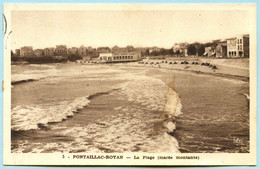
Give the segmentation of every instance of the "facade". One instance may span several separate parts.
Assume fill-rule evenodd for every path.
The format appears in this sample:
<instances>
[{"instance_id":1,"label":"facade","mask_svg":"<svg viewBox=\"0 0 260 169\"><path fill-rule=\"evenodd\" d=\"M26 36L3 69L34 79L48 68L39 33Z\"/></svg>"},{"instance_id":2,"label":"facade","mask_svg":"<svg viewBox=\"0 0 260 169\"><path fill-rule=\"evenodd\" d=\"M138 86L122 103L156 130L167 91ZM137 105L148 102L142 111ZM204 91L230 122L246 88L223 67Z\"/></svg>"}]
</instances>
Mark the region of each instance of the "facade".
<instances>
[{"instance_id":1,"label":"facade","mask_svg":"<svg viewBox=\"0 0 260 169\"><path fill-rule=\"evenodd\" d=\"M129 46L123 47L114 46L111 51L112 51L113 54L128 53L136 52L137 51L133 46Z\"/></svg>"},{"instance_id":2,"label":"facade","mask_svg":"<svg viewBox=\"0 0 260 169\"><path fill-rule=\"evenodd\" d=\"M31 46L23 46L25 47L21 47L20 52L20 56L23 57L28 57L33 56L34 52L33 51L33 47Z\"/></svg>"},{"instance_id":3,"label":"facade","mask_svg":"<svg viewBox=\"0 0 260 169\"><path fill-rule=\"evenodd\" d=\"M111 51L109 47L99 47L98 49L97 47L97 51L100 55L100 53L110 53Z\"/></svg>"},{"instance_id":4,"label":"facade","mask_svg":"<svg viewBox=\"0 0 260 169\"><path fill-rule=\"evenodd\" d=\"M105 62L109 61L113 62L112 61L113 54L111 53L101 53L100 52L99 57L100 60Z\"/></svg>"},{"instance_id":5,"label":"facade","mask_svg":"<svg viewBox=\"0 0 260 169\"><path fill-rule=\"evenodd\" d=\"M173 52L176 53L177 53L178 50L179 52L181 57L187 57L188 55L188 50L187 49L189 44L186 42L182 43L175 43L173 47Z\"/></svg>"},{"instance_id":6,"label":"facade","mask_svg":"<svg viewBox=\"0 0 260 169\"><path fill-rule=\"evenodd\" d=\"M63 55L67 54L67 49L66 45L56 45L56 47L55 51L56 55Z\"/></svg>"},{"instance_id":7,"label":"facade","mask_svg":"<svg viewBox=\"0 0 260 169\"><path fill-rule=\"evenodd\" d=\"M121 48L117 46L113 46L115 47L112 47L111 51L113 52L111 53L116 53L120 52Z\"/></svg>"},{"instance_id":8,"label":"facade","mask_svg":"<svg viewBox=\"0 0 260 169\"><path fill-rule=\"evenodd\" d=\"M101 61L102 62L108 63L119 62L124 62L137 61L141 59L141 56L136 52L131 52L127 53L100 53L99 58Z\"/></svg>"},{"instance_id":9,"label":"facade","mask_svg":"<svg viewBox=\"0 0 260 169\"><path fill-rule=\"evenodd\" d=\"M216 55L215 49L211 46L207 46L209 47L205 47L205 54L204 52L203 56L210 57L215 57Z\"/></svg>"},{"instance_id":10,"label":"facade","mask_svg":"<svg viewBox=\"0 0 260 169\"><path fill-rule=\"evenodd\" d=\"M87 53L87 48L84 46L82 44L78 50L78 55L81 56L85 56Z\"/></svg>"},{"instance_id":11,"label":"facade","mask_svg":"<svg viewBox=\"0 0 260 169\"><path fill-rule=\"evenodd\" d=\"M219 58L226 58L227 56L227 41L225 40L221 40L223 41L219 41L217 46L216 47L216 57Z\"/></svg>"},{"instance_id":12,"label":"facade","mask_svg":"<svg viewBox=\"0 0 260 169\"><path fill-rule=\"evenodd\" d=\"M34 49L34 53L36 57L40 57L44 55L44 50L40 49L36 49L35 51Z\"/></svg>"},{"instance_id":13,"label":"facade","mask_svg":"<svg viewBox=\"0 0 260 169\"><path fill-rule=\"evenodd\" d=\"M227 57L230 57L228 58L233 57L238 57L237 44L237 38L230 38L228 39L227 40Z\"/></svg>"},{"instance_id":14,"label":"facade","mask_svg":"<svg viewBox=\"0 0 260 169\"><path fill-rule=\"evenodd\" d=\"M44 56L54 56L55 48L45 48L44 51Z\"/></svg>"},{"instance_id":15,"label":"facade","mask_svg":"<svg viewBox=\"0 0 260 169\"><path fill-rule=\"evenodd\" d=\"M242 47L243 45L242 50L243 50L242 57L248 57L249 59L250 53L250 49L249 38L249 34L245 34L247 35L243 35L242 38Z\"/></svg>"},{"instance_id":16,"label":"facade","mask_svg":"<svg viewBox=\"0 0 260 169\"><path fill-rule=\"evenodd\" d=\"M227 57L249 57L249 35L247 34L248 35L243 35L233 38L227 39Z\"/></svg>"}]
</instances>

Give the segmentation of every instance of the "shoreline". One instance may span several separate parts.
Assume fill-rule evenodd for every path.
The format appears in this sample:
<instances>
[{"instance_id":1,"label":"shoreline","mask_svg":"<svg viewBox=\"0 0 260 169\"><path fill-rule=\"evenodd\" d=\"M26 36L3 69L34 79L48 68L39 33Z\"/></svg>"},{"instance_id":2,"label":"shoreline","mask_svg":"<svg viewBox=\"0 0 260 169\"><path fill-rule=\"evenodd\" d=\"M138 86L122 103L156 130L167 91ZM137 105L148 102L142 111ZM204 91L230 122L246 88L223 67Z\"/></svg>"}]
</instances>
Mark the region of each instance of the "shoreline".
<instances>
[{"instance_id":1,"label":"shoreline","mask_svg":"<svg viewBox=\"0 0 260 169\"><path fill-rule=\"evenodd\" d=\"M163 65L162 67L160 64L160 67L154 67L154 65L152 66L147 66L143 64L142 65L132 64L124 64L120 63L118 64L114 64L109 66L117 66L134 67L143 67L159 69L173 70L178 71L184 72L188 72L196 74L209 75L219 77L230 79L239 80L246 82L249 82L250 79L249 76L245 76L234 74L229 74L220 72L207 72L202 70L186 69L185 68L185 67L181 69L182 68L177 68L166 66ZM196 65L198 66L203 67L200 65ZM241 69L242 71L244 70L242 69Z\"/></svg>"}]
</instances>

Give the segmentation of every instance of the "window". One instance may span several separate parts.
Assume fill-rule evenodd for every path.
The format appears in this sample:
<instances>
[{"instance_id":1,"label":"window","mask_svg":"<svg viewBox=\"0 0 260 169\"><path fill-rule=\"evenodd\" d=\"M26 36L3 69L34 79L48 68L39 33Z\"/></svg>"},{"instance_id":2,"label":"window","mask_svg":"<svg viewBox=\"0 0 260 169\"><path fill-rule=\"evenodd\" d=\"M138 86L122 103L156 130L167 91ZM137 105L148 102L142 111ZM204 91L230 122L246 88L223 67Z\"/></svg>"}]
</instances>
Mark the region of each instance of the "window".
<instances>
[{"instance_id":1,"label":"window","mask_svg":"<svg viewBox=\"0 0 260 169\"><path fill-rule=\"evenodd\" d=\"M131 59L133 59L133 56L131 56Z\"/></svg>"},{"instance_id":2,"label":"window","mask_svg":"<svg viewBox=\"0 0 260 169\"><path fill-rule=\"evenodd\" d=\"M130 56L128 56L128 59L130 59Z\"/></svg>"},{"instance_id":3,"label":"window","mask_svg":"<svg viewBox=\"0 0 260 169\"><path fill-rule=\"evenodd\" d=\"M242 50L242 45L240 45L240 50Z\"/></svg>"},{"instance_id":4,"label":"window","mask_svg":"<svg viewBox=\"0 0 260 169\"><path fill-rule=\"evenodd\" d=\"M234 52L234 56L236 56L236 52Z\"/></svg>"},{"instance_id":5,"label":"window","mask_svg":"<svg viewBox=\"0 0 260 169\"><path fill-rule=\"evenodd\" d=\"M240 50L239 45L238 46L238 50Z\"/></svg>"},{"instance_id":6,"label":"window","mask_svg":"<svg viewBox=\"0 0 260 169\"><path fill-rule=\"evenodd\" d=\"M242 39L240 39L240 43L242 44Z\"/></svg>"},{"instance_id":7,"label":"window","mask_svg":"<svg viewBox=\"0 0 260 169\"><path fill-rule=\"evenodd\" d=\"M239 43L239 39L237 39L237 43Z\"/></svg>"}]
</instances>

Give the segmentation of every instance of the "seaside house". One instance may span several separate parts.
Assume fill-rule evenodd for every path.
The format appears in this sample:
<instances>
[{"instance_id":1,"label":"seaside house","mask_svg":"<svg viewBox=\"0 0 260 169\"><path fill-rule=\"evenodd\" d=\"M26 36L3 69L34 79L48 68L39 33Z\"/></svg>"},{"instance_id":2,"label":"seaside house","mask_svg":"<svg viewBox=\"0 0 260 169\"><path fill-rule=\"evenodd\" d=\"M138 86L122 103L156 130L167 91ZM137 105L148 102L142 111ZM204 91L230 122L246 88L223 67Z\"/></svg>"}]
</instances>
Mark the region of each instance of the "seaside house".
<instances>
[{"instance_id":1,"label":"seaside house","mask_svg":"<svg viewBox=\"0 0 260 169\"><path fill-rule=\"evenodd\" d=\"M110 53L111 51L109 47L99 47L98 49L97 47L97 51L100 55L100 53Z\"/></svg>"},{"instance_id":2,"label":"seaside house","mask_svg":"<svg viewBox=\"0 0 260 169\"><path fill-rule=\"evenodd\" d=\"M227 57L249 57L249 35L247 34L243 35L242 35L235 37L227 39Z\"/></svg>"},{"instance_id":3,"label":"seaside house","mask_svg":"<svg viewBox=\"0 0 260 169\"><path fill-rule=\"evenodd\" d=\"M36 57L40 57L44 55L44 50L40 49L36 49L35 51L34 49L34 53Z\"/></svg>"},{"instance_id":4,"label":"seaside house","mask_svg":"<svg viewBox=\"0 0 260 169\"><path fill-rule=\"evenodd\" d=\"M55 51L56 55L66 55L67 53L67 49L66 45L56 45L56 47Z\"/></svg>"},{"instance_id":5,"label":"seaside house","mask_svg":"<svg viewBox=\"0 0 260 169\"><path fill-rule=\"evenodd\" d=\"M87 54L87 48L85 46L81 45L78 50L78 55L81 56L86 56Z\"/></svg>"},{"instance_id":6,"label":"seaside house","mask_svg":"<svg viewBox=\"0 0 260 169\"><path fill-rule=\"evenodd\" d=\"M34 55L33 48L32 46L23 46L25 47L21 47L20 50L20 56L23 57L29 57Z\"/></svg>"},{"instance_id":7,"label":"seaside house","mask_svg":"<svg viewBox=\"0 0 260 169\"><path fill-rule=\"evenodd\" d=\"M121 48L117 46L113 46L115 47L112 47L111 51L113 52L111 53L116 53L120 52Z\"/></svg>"},{"instance_id":8,"label":"seaside house","mask_svg":"<svg viewBox=\"0 0 260 169\"><path fill-rule=\"evenodd\" d=\"M186 42L182 43L175 43L173 46L173 52L175 53L179 53L179 56L182 57L187 57L188 55L188 45L190 45Z\"/></svg>"},{"instance_id":9,"label":"seaside house","mask_svg":"<svg viewBox=\"0 0 260 169\"><path fill-rule=\"evenodd\" d=\"M54 56L55 48L45 48L44 51L44 56Z\"/></svg>"},{"instance_id":10,"label":"seaside house","mask_svg":"<svg viewBox=\"0 0 260 169\"><path fill-rule=\"evenodd\" d=\"M227 56L227 40L220 40L218 43L217 47L216 45L216 57L219 58L226 58Z\"/></svg>"}]
</instances>

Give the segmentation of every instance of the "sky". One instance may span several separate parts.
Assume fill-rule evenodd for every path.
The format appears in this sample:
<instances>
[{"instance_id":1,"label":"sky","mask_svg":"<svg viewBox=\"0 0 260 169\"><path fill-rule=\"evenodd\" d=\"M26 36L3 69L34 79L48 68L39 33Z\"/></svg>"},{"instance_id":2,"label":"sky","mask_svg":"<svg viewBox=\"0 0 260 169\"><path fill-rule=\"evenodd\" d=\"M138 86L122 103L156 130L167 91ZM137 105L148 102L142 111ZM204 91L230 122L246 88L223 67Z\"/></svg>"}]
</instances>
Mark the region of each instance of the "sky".
<instances>
[{"instance_id":1,"label":"sky","mask_svg":"<svg viewBox=\"0 0 260 169\"><path fill-rule=\"evenodd\" d=\"M116 45L122 47L129 45L136 47L149 47L156 46L160 47L171 48L174 43L186 42L190 43L195 42L208 42L212 40L228 38L242 34L249 33L250 29L249 19L249 15L248 11L226 10L207 10L209 11L191 10L184 11L178 10L160 10L154 11L150 10L142 11L114 11L116 10L86 11L52 10L30 11L26 10L22 11L16 10L11 12L12 36L12 49L16 49L25 46L31 46L35 49L39 48L54 47L61 44L67 45L69 47L78 47L82 45L87 46L98 47L105 46L112 47Z\"/></svg>"}]
</instances>

